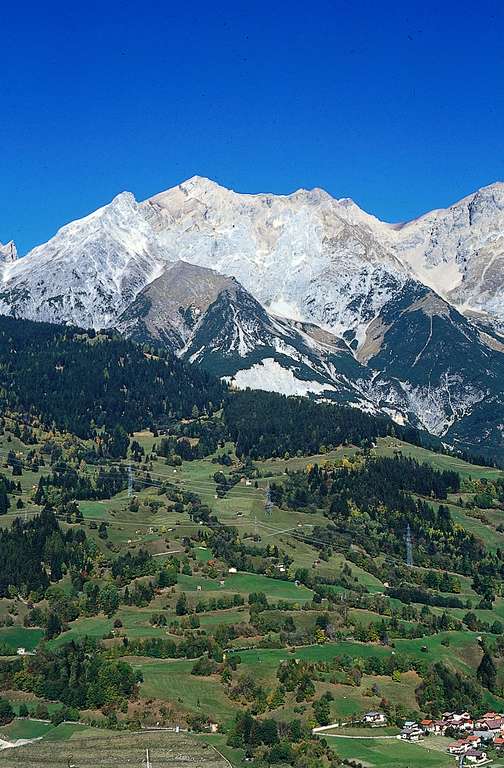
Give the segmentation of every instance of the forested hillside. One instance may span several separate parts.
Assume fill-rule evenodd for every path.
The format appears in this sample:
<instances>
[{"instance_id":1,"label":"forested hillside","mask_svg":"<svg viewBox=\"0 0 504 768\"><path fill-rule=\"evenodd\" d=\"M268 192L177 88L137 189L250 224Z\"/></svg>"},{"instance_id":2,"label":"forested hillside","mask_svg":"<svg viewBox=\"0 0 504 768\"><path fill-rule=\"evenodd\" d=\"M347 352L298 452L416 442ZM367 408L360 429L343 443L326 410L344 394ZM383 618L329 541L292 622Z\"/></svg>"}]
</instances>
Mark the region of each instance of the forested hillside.
<instances>
[{"instance_id":1,"label":"forested hillside","mask_svg":"<svg viewBox=\"0 0 504 768\"><path fill-rule=\"evenodd\" d=\"M417 430L397 425L389 418L372 416L356 408L334 406L330 404L316 402L303 397L288 397L274 393L255 390L233 392L226 400L224 413L225 421L231 438L236 444L237 454L257 459L288 454L292 455L299 451L304 454L318 453L320 446L330 447L342 444L370 445L377 437L394 434L412 443L419 443L421 438Z\"/></svg>"},{"instance_id":2,"label":"forested hillside","mask_svg":"<svg viewBox=\"0 0 504 768\"><path fill-rule=\"evenodd\" d=\"M73 328L0 317L0 404L23 415L36 416L47 426L53 424L60 429L66 429L82 437L88 437L93 429L102 427L113 428L120 424L127 432L155 423L165 423L192 414L194 407L201 411L211 411L219 405L224 391L218 381L199 369L186 366L169 353L146 355L142 349L112 332L97 333Z\"/></svg>"}]
</instances>

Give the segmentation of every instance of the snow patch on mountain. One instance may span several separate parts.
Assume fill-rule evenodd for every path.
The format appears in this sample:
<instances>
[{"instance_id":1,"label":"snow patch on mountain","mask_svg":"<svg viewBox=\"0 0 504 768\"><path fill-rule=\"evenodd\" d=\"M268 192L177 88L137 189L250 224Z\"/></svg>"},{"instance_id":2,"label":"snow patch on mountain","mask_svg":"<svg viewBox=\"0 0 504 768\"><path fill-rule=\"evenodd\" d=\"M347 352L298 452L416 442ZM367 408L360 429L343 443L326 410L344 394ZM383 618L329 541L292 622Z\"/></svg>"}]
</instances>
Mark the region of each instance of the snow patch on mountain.
<instances>
[{"instance_id":1,"label":"snow patch on mountain","mask_svg":"<svg viewBox=\"0 0 504 768\"><path fill-rule=\"evenodd\" d=\"M286 395L294 395L305 396L309 394L321 394L325 392L334 391L334 387L328 384L322 384L317 381L308 381L297 378L291 369L283 368L274 358L265 358L259 363L254 364L250 368L238 371L233 377L224 377L227 381L231 381L239 390L248 388L276 392Z\"/></svg>"}]
</instances>

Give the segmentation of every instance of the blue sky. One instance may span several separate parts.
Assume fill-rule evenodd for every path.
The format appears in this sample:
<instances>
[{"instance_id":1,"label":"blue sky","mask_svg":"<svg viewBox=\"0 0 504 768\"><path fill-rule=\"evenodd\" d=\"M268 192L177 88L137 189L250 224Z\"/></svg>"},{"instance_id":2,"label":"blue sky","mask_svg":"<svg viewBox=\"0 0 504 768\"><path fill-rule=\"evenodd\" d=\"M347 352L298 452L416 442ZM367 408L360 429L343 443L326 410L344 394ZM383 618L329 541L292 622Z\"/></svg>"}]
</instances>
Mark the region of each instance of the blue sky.
<instances>
[{"instance_id":1,"label":"blue sky","mask_svg":"<svg viewBox=\"0 0 504 768\"><path fill-rule=\"evenodd\" d=\"M309 3L264 1L202 3L140 2L27 2L1 4L0 118L0 242L14 237L22 252L50 237L59 226L94 209L127 188L140 200L198 173L240 191L285 193L299 188L321 186L337 197L351 196L364 208L387 220L405 220L432 208L447 205L481 186L504 178L504 3L485 0L383 2L313 0Z\"/></svg>"}]
</instances>

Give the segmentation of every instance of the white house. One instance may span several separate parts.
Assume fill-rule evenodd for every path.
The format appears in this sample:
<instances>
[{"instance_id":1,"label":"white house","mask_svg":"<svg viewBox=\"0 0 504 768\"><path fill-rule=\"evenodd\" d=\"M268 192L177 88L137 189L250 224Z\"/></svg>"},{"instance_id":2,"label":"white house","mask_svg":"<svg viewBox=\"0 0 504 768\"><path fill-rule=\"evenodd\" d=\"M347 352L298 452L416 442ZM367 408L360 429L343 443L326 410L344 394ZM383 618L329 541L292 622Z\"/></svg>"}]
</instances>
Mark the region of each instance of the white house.
<instances>
[{"instance_id":1,"label":"white house","mask_svg":"<svg viewBox=\"0 0 504 768\"><path fill-rule=\"evenodd\" d=\"M376 711L372 711L365 714L363 718L363 722L372 726L373 727L379 727L387 725L387 719L384 713Z\"/></svg>"},{"instance_id":2,"label":"white house","mask_svg":"<svg viewBox=\"0 0 504 768\"><path fill-rule=\"evenodd\" d=\"M414 724L409 726L405 726L400 734L400 738L412 742L417 742L422 739L423 739L425 735L423 730L419 725Z\"/></svg>"}]
</instances>

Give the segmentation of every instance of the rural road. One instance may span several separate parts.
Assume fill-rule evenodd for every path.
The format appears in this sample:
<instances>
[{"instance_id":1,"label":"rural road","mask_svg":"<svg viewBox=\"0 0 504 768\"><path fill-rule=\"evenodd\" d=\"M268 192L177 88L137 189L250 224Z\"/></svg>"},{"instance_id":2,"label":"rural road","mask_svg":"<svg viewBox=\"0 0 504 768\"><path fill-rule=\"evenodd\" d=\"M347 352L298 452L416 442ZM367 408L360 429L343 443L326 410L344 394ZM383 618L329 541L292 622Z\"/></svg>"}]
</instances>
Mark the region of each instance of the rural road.
<instances>
[{"instance_id":1,"label":"rural road","mask_svg":"<svg viewBox=\"0 0 504 768\"><path fill-rule=\"evenodd\" d=\"M397 735L367 736L350 735L321 733L317 733L318 736L322 736L324 738L328 737L344 739L374 740L393 739L397 739L400 737Z\"/></svg>"}]
</instances>

